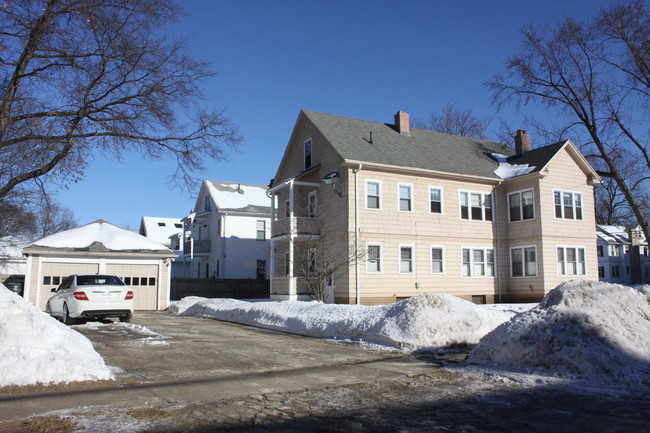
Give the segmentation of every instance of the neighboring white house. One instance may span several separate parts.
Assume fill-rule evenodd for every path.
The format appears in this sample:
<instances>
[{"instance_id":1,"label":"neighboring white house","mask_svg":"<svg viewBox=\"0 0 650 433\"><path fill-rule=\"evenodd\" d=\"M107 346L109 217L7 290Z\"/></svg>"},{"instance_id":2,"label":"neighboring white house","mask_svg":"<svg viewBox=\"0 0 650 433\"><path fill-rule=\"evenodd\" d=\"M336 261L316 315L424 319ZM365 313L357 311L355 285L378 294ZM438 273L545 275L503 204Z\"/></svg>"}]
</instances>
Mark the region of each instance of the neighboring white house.
<instances>
[{"instance_id":1,"label":"neighboring white house","mask_svg":"<svg viewBox=\"0 0 650 433\"><path fill-rule=\"evenodd\" d=\"M9 289L22 296L24 284L24 277L26 270L27 259L22 255L22 248L28 244L13 236L8 236L0 239L0 283L3 283Z\"/></svg>"},{"instance_id":2,"label":"neighboring white house","mask_svg":"<svg viewBox=\"0 0 650 433\"><path fill-rule=\"evenodd\" d=\"M148 217L144 216L141 221L139 233L144 236L167 247L174 251L177 255L172 262L171 275L175 277L183 276L184 270L183 239L183 222L181 218Z\"/></svg>"},{"instance_id":3,"label":"neighboring white house","mask_svg":"<svg viewBox=\"0 0 650 433\"><path fill-rule=\"evenodd\" d=\"M650 283L650 258L648 242L639 228L628 228L621 226L597 225L597 249L599 280L621 284Z\"/></svg>"},{"instance_id":4,"label":"neighboring white house","mask_svg":"<svg viewBox=\"0 0 650 433\"><path fill-rule=\"evenodd\" d=\"M183 250L185 261L183 276L197 278L247 278L268 279L267 264L269 253L270 198L266 195L267 187L262 185L204 180L201 187L194 209L183 221L185 225L185 240Z\"/></svg>"},{"instance_id":5,"label":"neighboring white house","mask_svg":"<svg viewBox=\"0 0 650 433\"><path fill-rule=\"evenodd\" d=\"M176 256L174 252L162 245L138 234L117 227L101 220L43 238L23 248L23 252L27 257L27 268L25 278L24 298L43 310L51 294L51 289L56 288L66 276L73 274L109 274L118 276L128 285L132 287L134 294L135 310L163 310L169 305L170 295L170 259Z\"/></svg>"}]
</instances>

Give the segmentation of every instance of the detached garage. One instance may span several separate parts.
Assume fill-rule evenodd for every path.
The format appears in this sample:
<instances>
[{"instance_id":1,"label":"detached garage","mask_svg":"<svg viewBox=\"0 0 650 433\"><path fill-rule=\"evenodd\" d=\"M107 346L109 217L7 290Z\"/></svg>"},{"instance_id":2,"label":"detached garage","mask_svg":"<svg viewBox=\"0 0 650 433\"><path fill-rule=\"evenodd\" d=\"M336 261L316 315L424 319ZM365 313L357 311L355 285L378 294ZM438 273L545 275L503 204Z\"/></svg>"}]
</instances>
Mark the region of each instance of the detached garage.
<instances>
[{"instance_id":1,"label":"detached garage","mask_svg":"<svg viewBox=\"0 0 650 433\"><path fill-rule=\"evenodd\" d=\"M135 310L162 310L168 306L170 290L170 260L177 256L174 252L160 244L136 233L121 229L102 220L46 237L31 244L22 250L27 257L27 271L25 277L24 298L43 310L51 294L51 289L56 288L66 276L73 274L108 274L118 276L134 290Z\"/></svg>"}]
</instances>

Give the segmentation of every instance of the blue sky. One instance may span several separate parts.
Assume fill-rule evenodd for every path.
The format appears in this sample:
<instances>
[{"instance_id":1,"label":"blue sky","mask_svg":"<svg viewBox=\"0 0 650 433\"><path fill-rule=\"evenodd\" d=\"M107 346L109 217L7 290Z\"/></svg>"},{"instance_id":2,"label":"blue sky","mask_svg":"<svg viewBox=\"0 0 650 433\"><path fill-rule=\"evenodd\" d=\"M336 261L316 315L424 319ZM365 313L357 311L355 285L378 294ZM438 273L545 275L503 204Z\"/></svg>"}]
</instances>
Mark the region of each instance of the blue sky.
<instances>
[{"instance_id":1,"label":"blue sky","mask_svg":"<svg viewBox=\"0 0 650 433\"><path fill-rule=\"evenodd\" d=\"M169 31L177 35L189 35L192 54L209 61L218 73L205 87L205 105L227 109L245 139L237 152L229 152L229 161L208 163L208 170L198 176L205 179L250 183L267 184L274 175L300 110L305 109L390 123L399 109L421 119L451 103L485 118L503 117L515 122L524 114L543 116L542 112L531 106L526 113L515 113L512 108L497 113L485 83L492 75L503 73L507 57L517 52L521 45L519 30L530 21L542 26L554 26L564 15L583 20L611 2L602 0L490 1L393 0L301 1L240 0L236 1L186 0L181 2L187 12ZM198 191L181 191L169 185L168 176L173 172L174 162L171 158L150 162L136 153L128 153L120 162L108 155L96 155L83 179L55 193L55 197L64 206L71 208L81 224L103 219L122 227L139 228L141 216L184 217L193 206Z\"/></svg>"}]
</instances>

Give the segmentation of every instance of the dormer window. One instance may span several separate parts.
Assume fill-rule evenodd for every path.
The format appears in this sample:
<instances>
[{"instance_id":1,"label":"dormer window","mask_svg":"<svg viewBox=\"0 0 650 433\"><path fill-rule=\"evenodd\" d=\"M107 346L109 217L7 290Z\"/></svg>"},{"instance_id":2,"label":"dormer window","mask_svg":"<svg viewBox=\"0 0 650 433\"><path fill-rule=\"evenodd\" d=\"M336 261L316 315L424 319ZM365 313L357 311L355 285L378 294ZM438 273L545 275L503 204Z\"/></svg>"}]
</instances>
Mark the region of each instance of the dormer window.
<instances>
[{"instance_id":1,"label":"dormer window","mask_svg":"<svg viewBox=\"0 0 650 433\"><path fill-rule=\"evenodd\" d=\"M310 138L304 142L304 169L308 169L312 167L312 139Z\"/></svg>"}]
</instances>

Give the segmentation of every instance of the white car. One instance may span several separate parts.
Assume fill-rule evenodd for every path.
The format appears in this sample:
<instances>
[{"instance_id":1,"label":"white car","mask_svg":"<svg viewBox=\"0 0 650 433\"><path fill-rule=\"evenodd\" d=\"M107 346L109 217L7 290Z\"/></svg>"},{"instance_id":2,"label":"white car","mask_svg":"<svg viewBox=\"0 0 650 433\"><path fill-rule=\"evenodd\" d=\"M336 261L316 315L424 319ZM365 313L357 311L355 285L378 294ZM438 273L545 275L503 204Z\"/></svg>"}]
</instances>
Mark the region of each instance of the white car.
<instances>
[{"instance_id":1,"label":"white car","mask_svg":"<svg viewBox=\"0 0 650 433\"><path fill-rule=\"evenodd\" d=\"M74 324L78 319L116 317L123 322L130 322L134 308L134 292L119 278L112 275L72 275L65 278L60 286L52 290L55 294L48 300L45 312L60 319L66 324Z\"/></svg>"}]
</instances>

